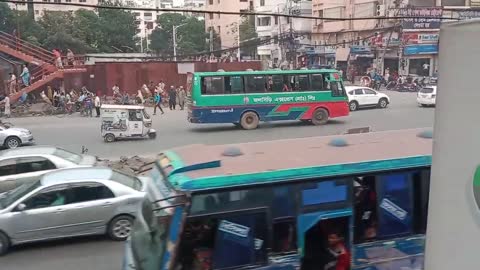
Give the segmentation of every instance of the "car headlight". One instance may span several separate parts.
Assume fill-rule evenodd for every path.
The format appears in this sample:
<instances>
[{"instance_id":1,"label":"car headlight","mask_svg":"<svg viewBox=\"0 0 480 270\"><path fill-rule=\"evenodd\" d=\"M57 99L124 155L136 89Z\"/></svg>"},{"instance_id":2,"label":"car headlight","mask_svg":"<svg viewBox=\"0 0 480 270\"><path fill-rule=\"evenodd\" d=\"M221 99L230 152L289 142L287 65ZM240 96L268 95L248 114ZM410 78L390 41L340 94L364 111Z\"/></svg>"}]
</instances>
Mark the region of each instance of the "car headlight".
<instances>
[{"instance_id":1,"label":"car headlight","mask_svg":"<svg viewBox=\"0 0 480 270\"><path fill-rule=\"evenodd\" d=\"M31 134L31 132L29 131L21 131L21 134L27 136Z\"/></svg>"}]
</instances>

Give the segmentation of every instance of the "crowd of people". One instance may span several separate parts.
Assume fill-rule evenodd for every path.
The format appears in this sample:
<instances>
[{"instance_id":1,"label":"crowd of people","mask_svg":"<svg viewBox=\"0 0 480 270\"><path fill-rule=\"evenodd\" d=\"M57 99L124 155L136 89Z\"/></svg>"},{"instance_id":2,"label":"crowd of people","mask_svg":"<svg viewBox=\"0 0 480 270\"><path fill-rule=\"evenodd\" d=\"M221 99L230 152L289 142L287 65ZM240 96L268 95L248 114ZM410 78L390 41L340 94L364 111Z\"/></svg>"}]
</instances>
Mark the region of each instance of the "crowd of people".
<instances>
[{"instance_id":1,"label":"crowd of people","mask_svg":"<svg viewBox=\"0 0 480 270\"><path fill-rule=\"evenodd\" d=\"M91 92L84 86L78 92L73 89L69 92L63 91L56 89L52 89L52 87L48 86L45 94L43 90L40 94L41 98L47 103L60 110L66 113L80 112L84 116L93 117L93 110L95 107L96 114L96 118L100 116L101 99L99 95Z\"/></svg>"},{"instance_id":2,"label":"crowd of people","mask_svg":"<svg viewBox=\"0 0 480 270\"><path fill-rule=\"evenodd\" d=\"M117 104L143 104L141 105L149 104L153 105L154 109L154 116L158 109L163 115L164 113L162 106L169 107L170 110L176 110L178 105L181 111L185 108L186 91L183 86L177 86L171 85L169 89L166 89L166 85L161 79L160 82L156 83L151 80L149 84L145 84L137 91L137 95L133 98L126 92L122 92L118 84L115 84L112 88L113 96Z\"/></svg>"}]
</instances>

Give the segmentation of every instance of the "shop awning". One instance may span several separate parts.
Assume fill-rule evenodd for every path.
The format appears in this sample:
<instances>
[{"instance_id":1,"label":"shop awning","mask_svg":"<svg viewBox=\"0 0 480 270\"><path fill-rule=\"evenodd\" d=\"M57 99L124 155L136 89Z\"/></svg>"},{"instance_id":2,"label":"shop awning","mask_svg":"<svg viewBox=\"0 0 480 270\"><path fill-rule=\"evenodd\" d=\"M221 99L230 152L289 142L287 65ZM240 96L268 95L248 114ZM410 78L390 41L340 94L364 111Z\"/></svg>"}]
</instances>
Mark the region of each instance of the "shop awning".
<instances>
[{"instance_id":1,"label":"shop awning","mask_svg":"<svg viewBox=\"0 0 480 270\"><path fill-rule=\"evenodd\" d=\"M336 55L336 61L348 61L348 59L350 52L350 48L338 48L337 47L335 57Z\"/></svg>"}]
</instances>

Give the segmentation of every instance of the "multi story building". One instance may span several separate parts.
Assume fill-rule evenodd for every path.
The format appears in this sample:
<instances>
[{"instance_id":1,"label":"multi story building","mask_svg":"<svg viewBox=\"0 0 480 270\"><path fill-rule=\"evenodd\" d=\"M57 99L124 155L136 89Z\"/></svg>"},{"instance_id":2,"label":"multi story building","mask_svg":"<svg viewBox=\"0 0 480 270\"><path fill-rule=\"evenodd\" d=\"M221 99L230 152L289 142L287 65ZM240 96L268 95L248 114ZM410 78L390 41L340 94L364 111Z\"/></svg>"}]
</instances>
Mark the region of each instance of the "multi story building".
<instances>
[{"instance_id":1,"label":"multi story building","mask_svg":"<svg viewBox=\"0 0 480 270\"><path fill-rule=\"evenodd\" d=\"M257 16L255 25L258 36L266 40L273 39L269 44L258 47L258 57L271 67L275 66L279 66L287 62L292 64L298 61L300 56L306 53L311 42L312 21L308 19L293 19L284 17L270 16ZM263 13L291 14L296 15L311 16L312 12L312 4L311 0L301 0L297 1L291 0L255 0L254 7L256 12Z\"/></svg>"},{"instance_id":2,"label":"multi story building","mask_svg":"<svg viewBox=\"0 0 480 270\"><path fill-rule=\"evenodd\" d=\"M94 8L77 6L57 5L52 5L34 4L33 7L35 19L41 18L46 11L66 11L73 12L80 9L85 9L94 10ZM43 0L44 2L67 3L72 3L90 5L98 5L99 0ZM28 10L28 5L26 0L25 0L25 4L17 4L9 3L9 5L13 10L26 11Z\"/></svg>"},{"instance_id":3,"label":"multi story building","mask_svg":"<svg viewBox=\"0 0 480 270\"><path fill-rule=\"evenodd\" d=\"M219 36L221 41L221 48L225 49L234 47L239 45L239 25L241 22L241 17L237 15L212 14L206 14L205 19L205 25L208 33L211 30L215 31ZM253 0L206 0L206 11L212 11L237 12L253 10Z\"/></svg>"}]
</instances>

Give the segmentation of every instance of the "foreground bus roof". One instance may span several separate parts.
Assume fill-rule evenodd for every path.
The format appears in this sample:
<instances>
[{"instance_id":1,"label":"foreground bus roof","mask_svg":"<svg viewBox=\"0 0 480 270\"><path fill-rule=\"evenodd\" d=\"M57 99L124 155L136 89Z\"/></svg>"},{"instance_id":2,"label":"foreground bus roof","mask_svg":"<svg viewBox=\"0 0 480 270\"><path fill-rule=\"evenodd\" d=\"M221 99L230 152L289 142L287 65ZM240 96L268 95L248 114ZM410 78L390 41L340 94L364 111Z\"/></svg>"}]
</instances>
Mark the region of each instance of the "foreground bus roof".
<instances>
[{"instance_id":1,"label":"foreground bus roof","mask_svg":"<svg viewBox=\"0 0 480 270\"><path fill-rule=\"evenodd\" d=\"M169 180L173 186L181 190L190 191L232 187L246 185L264 184L281 181L292 181L316 177L323 177L391 170L398 169L430 166L431 162L432 142L430 130L424 129L403 130L357 134L316 137L227 145L193 145L177 148L163 153L172 167L169 171L170 175ZM234 156L226 156L225 153L229 154Z\"/></svg>"},{"instance_id":2,"label":"foreground bus roof","mask_svg":"<svg viewBox=\"0 0 480 270\"><path fill-rule=\"evenodd\" d=\"M233 75L256 75L254 74L263 75L276 75L281 74L279 75L290 74L305 74L328 73L336 73L340 72L334 69L316 69L314 70L273 70L251 71L229 71L207 72L198 72L194 73L195 75L204 76L215 76L228 75L232 76Z\"/></svg>"}]
</instances>

